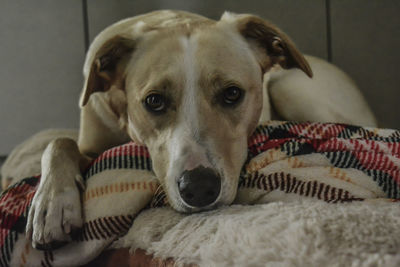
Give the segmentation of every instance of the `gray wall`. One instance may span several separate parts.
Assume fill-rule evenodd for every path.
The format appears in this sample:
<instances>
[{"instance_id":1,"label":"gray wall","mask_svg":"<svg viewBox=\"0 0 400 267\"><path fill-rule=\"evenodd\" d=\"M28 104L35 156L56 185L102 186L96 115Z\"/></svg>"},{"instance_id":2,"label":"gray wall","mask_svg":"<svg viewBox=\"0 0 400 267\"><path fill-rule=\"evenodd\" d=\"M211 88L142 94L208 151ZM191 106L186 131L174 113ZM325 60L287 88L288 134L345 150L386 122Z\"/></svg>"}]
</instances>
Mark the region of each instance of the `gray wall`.
<instances>
[{"instance_id":1,"label":"gray wall","mask_svg":"<svg viewBox=\"0 0 400 267\"><path fill-rule=\"evenodd\" d=\"M226 10L242 13L254 13L268 19L278 25L291 36L303 52L321 57L332 61L351 75L361 88L375 112L382 127L400 128L400 106L397 102L400 98L400 74L398 70L400 39L400 1L394 0L226 0L85 0L64 1L44 0L0 0L0 91L0 120L2 127L0 134L0 155L5 155L17 144L39 130L52 127L77 128L79 120L78 98L82 83L81 72L87 40L91 41L98 32L108 25L120 19L153 10L166 8L192 11L216 19Z\"/></svg>"},{"instance_id":2,"label":"gray wall","mask_svg":"<svg viewBox=\"0 0 400 267\"><path fill-rule=\"evenodd\" d=\"M0 124L0 155L5 155L17 144L42 129L49 128L67 128L78 127L79 113L77 101L82 84L81 71L85 53L83 26L82 5L80 1L29 0L0 0Z\"/></svg>"}]
</instances>

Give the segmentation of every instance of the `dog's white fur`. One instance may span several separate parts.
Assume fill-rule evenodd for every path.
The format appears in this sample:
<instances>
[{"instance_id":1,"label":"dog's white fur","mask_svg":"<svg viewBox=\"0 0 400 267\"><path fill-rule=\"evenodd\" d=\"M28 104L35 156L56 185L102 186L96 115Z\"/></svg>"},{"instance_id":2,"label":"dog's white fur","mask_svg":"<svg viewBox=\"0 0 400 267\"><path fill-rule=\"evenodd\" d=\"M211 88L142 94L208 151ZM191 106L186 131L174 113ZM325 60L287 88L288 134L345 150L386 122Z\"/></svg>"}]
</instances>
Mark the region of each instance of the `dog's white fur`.
<instances>
[{"instance_id":1,"label":"dog's white fur","mask_svg":"<svg viewBox=\"0 0 400 267\"><path fill-rule=\"evenodd\" d=\"M341 122L371 126L376 126L375 118L354 83L340 70L328 63L313 57L306 57L314 73L314 78L310 79L298 69L283 69L296 67L311 75L311 71L307 63L288 38L274 26L254 16L225 13L217 23L200 16L184 12L159 11L121 21L107 28L96 37L88 52L84 67L85 84L81 98L81 124L78 144L69 139L59 139L51 142L43 154L42 163L42 178L28 217L27 233L36 248L57 241L67 241L72 228L81 226L82 221L77 181L81 183L80 173L88 163L88 156L94 156L111 147L132 139L149 147L155 173L166 190L171 205L179 211L197 211L193 207L189 207L180 198L175 180L184 170L192 169L200 165L213 167L222 177L222 191L215 205L230 204L235 196L239 171L246 157L247 139L259 121L271 119L274 114L285 120L332 122ZM246 94L241 105L233 111L225 111L211 103L207 94L212 94L199 85L199 78L211 88L209 77L218 70L244 87ZM173 90L168 90L176 103L175 110L180 111L161 121L148 115L140 105L143 98L154 87L158 79L172 76ZM266 33L276 35L265 47L260 46L258 38ZM112 71L102 66L114 58L102 57L103 53L108 53L122 61L111 65ZM104 91L98 89L98 80L103 81ZM227 85L217 79L221 88ZM266 50L275 52L271 56Z\"/></svg>"}]
</instances>

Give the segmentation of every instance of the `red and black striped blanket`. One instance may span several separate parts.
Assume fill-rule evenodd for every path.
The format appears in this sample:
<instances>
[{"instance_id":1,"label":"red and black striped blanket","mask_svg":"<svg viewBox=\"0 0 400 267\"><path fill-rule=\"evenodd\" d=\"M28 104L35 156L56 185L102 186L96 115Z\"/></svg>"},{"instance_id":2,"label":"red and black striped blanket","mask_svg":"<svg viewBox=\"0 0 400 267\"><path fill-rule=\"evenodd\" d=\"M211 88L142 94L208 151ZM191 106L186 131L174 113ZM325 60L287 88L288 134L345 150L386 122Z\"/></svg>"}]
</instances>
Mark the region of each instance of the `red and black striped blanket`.
<instances>
[{"instance_id":1,"label":"red and black striped blanket","mask_svg":"<svg viewBox=\"0 0 400 267\"><path fill-rule=\"evenodd\" d=\"M250 204L289 200L297 198L311 198L333 203L377 199L384 201L395 201L400 199L400 132L395 130L359 127L342 124L316 123L300 123L272 121L258 127L248 142L248 159L242 171L239 182L236 203ZM27 214L41 176L27 178L5 190L0 197L0 266L70 266L83 264L91 260L99 254L116 239L127 232L136 216L142 209L168 205L165 195L152 171L151 160L146 148L132 143L128 143L105 152L91 164L85 175L86 188L82 196L84 211L84 226L74 241L58 249L45 251L34 250L24 234Z\"/></svg>"}]
</instances>

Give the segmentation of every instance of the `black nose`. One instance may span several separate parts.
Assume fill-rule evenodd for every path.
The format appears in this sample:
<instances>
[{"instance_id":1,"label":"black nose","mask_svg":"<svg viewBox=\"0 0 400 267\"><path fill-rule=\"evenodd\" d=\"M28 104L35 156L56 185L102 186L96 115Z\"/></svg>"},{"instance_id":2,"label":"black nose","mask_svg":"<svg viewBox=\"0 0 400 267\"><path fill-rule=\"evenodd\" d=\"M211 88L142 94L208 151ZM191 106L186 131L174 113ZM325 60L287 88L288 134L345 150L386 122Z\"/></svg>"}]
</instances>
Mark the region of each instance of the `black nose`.
<instances>
[{"instance_id":1,"label":"black nose","mask_svg":"<svg viewBox=\"0 0 400 267\"><path fill-rule=\"evenodd\" d=\"M204 207L215 202L219 195L221 190L221 178L210 168L206 168L201 166L189 171L185 171L181 177L178 182L179 191L181 196L185 203L193 207Z\"/></svg>"}]
</instances>

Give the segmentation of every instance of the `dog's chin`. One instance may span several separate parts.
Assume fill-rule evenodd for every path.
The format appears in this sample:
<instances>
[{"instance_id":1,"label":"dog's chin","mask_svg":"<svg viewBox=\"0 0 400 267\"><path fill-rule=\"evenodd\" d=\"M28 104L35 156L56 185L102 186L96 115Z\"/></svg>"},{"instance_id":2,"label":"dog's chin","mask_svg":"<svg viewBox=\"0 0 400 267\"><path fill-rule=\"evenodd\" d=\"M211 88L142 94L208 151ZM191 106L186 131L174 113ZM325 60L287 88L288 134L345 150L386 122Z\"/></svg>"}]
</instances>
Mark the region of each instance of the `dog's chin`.
<instances>
[{"instance_id":1,"label":"dog's chin","mask_svg":"<svg viewBox=\"0 0 400 267\"><path fill-rule=\"evenodd\" d=\"M198 208L200 207L193 207L188 205L184 203L180 206L180 210L178 210L179 212L184 213L196 213L206 211L213 210L221 206L219 203L216 202L212 204L204 207Z\"/></svg>"},{"instance_id":2,"label":"dog's chin","mask_svg":"<svg viewBox=\"0 0 400 267\"><path fill-rule=\"evenodd\" d=\"M196 207L189 205L186 203L184 201L179 195L175 198L170 197L167 193L167 195L168 201L172 208L179 212L184 213L196 213L200 212L213 210L219 208L219 207L228 205L232 204L236 194L233 194L233 197L229 197L229 199L224 199L222 198L223 194L221 194L215 202L209 205L202 207Z\"/></svg>"},{"instance_id":3,"label":"dog's chin","mask_svg":"<svg viewBox=\"0 0 400 267\"><path fill-rule=\"evenodd\" d=\"M172 193L172 194L166 190L166 194L168 201L168 202L173 209L179 212L184 213L194 213L214 209L218 207L218 203L217 201L207 206L203 207L194 207L185 203L185 202L179 195L179 194Z\"/></svg>"}]
</instances>

